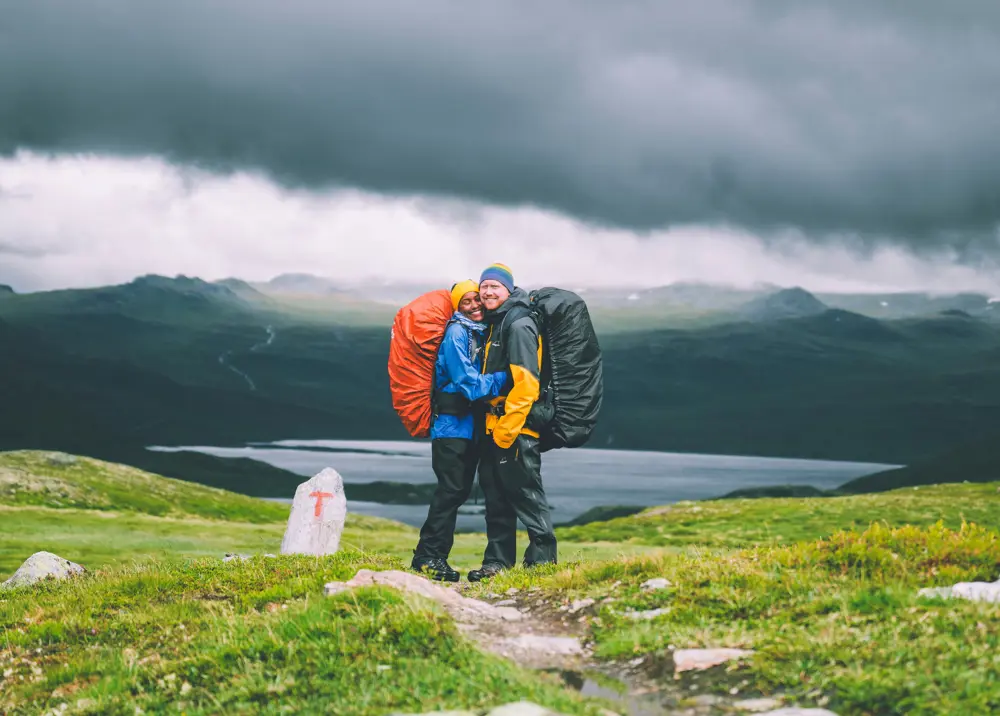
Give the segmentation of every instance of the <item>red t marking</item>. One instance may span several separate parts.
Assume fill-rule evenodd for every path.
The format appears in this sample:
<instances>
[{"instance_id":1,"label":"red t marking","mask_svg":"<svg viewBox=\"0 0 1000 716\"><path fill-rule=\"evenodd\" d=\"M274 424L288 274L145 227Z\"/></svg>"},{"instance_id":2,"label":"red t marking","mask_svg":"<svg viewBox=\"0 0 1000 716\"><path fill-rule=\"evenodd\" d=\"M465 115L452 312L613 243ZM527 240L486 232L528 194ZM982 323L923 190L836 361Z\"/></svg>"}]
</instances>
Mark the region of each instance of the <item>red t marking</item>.
<instances>
[{"instance_id":1,"label":"red t marking","mask_svg":"<svg viewBox=\"0 0 1000 716\"><path fill-rule=\"evenodd\" d=\"M318 491L310 493L310 497L316 497L316 502L314 516L318 518L321 516L322 508L324 499L335 497L332 493Z\"/></svg>"}]
</instances>

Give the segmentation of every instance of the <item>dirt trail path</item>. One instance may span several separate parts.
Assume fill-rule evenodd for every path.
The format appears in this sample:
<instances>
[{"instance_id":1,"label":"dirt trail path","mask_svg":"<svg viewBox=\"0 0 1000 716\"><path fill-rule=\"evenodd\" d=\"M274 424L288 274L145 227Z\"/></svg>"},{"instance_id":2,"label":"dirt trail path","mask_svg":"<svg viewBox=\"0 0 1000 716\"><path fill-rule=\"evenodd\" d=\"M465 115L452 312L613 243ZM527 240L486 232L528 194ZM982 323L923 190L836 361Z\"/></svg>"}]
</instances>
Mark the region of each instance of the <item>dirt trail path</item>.
<instances>
[{"instance_id":1,"label":"dirt trail path","mask_svg":"<svg viewBox=\"0 0 1000 716\"><path fill-rule=\"evenodd\" d=\"M624 664L610 664L596 661L588 640L588 627L599 605L589 600L570 602L535 587L526 591L512 590L502 595L489 593L486 601L465 597L471 586L465 583L444 585L410 572L361 570L349 582L336 582L326 585L325 592L329 596L361 586L382 585L418 594L438 603L451 615L459 629L482 650L511 660L521 666L557 674L568 687L577 689L585 695L605 698L614 704L614 713L630 716L714 716L770 712L781 705L778 699L749 698L741 694L745 685L738 673L728 674L718 669L676 674L673 657L643 658ZM716 691L720 680L725 681L731 695L721 697L707 691ZM779 711L774 714L809 714L810 710ZM832 713L818 710L811 713L815 716Z\"/></svg>"}]
</instances>

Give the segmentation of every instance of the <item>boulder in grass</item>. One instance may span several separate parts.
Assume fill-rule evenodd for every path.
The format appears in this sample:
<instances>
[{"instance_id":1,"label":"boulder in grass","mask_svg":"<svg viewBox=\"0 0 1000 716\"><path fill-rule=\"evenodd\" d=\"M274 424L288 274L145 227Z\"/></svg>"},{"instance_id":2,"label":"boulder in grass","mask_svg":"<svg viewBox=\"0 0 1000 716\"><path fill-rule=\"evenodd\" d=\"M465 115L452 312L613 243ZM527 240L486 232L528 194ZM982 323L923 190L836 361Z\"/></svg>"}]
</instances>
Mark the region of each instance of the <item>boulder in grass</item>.
<instances>
[{"instance_id":1,"label":"boulder in grass","mask_svg":"<svg viewBox=\"0 0 1000 716\"><path fill-rule=\"evenodd\" d=\"M337 552L346 520L347 506L342 476L333 468L326 468L306 482L301 484L296 491L281 549L282 554L330 555Z\"/></svg>"},{"instance_id":2,"label":"boulder in grass","mask_svg":"<svg viewBox=\"0 0 1000 716\"><path fill-rule=\"evenodd\" d=\"M63 579L87 572L83 567L49 552L42 551L34 554L25 561L12 577L0 584L0 588L9 588L32 585L47 579Z\"/></svg>"},{"instance_id":3,"label":"boulder in grass","mask_svg":"<svg viewBox=\"0 0 1000 716\"><path fill-rule=\"evenodd\" d=\"M752 655L754 651L732 648L710 648L706 649L678 649L673 652L676 674L694 670L705 670L735 660L741 659Z\"/></svg>"},{"instance_id":4,"label":"boulder in grass","mask_svg":"<svg viewBox=\"0 0 1000 716\"><path fill-rule=\"evenodd\" d=\"M993 582L961 582L949 587L927 588L919 590L919 596L934 598L956 598L974 601L992 603L1000 603L1000 580Z\"/></svg>"}]
</instances>

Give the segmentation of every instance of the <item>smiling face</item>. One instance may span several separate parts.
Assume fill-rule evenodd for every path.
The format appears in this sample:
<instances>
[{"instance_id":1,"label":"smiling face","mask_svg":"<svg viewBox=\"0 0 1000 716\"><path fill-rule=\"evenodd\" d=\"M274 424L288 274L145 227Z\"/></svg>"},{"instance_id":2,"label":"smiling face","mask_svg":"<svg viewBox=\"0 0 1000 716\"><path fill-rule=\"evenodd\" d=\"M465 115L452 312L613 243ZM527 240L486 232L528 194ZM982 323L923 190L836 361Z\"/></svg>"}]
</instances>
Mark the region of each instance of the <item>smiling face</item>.
<instances>
[{"instance_id":1,"label":"smiling face","mask_svg":"<svg viewBox=\"0 0 1000 716\"><path fill-rule=\"evenodd\" d=\"M476 292L468 292L461 299L458 306L458 311L471 320L476 322L480 322L484 319L483 303L480 298L480 294Z\"/></svg>"},{"instance_id":2,"label":"smiling face","mask_svg":"<svg viewBox=\"0 0 1000 716\"><path fill-rule=\"evenodd\" d=\"M495 310L504 303L510 294L507 288L498 281L491 279L487 279L480 284L480 295L483 303L488 311Z\"/></svg>"}]
</instances>

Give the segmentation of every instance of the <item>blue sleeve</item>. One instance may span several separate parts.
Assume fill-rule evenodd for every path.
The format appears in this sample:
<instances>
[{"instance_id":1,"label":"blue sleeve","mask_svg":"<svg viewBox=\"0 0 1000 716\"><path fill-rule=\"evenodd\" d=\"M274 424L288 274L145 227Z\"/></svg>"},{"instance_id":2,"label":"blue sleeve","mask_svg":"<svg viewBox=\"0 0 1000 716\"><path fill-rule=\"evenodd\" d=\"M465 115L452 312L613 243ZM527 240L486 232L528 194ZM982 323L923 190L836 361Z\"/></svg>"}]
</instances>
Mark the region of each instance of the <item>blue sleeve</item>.
<instances>
[{"instance_id":1,"label":"blue sleeve","mask_svg":"<svg viewBox=\"0 0 1000 716\"><path fill-rule=\"evenodd\" d=\"M468 338L464 329L458 325L448 330L441 347L445 369L449 382L455 385L458 391L471 401L498 396L503 388L506 380L506 373L482 374L468 354Z\"/></svg>"}]
</instances>

